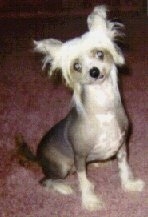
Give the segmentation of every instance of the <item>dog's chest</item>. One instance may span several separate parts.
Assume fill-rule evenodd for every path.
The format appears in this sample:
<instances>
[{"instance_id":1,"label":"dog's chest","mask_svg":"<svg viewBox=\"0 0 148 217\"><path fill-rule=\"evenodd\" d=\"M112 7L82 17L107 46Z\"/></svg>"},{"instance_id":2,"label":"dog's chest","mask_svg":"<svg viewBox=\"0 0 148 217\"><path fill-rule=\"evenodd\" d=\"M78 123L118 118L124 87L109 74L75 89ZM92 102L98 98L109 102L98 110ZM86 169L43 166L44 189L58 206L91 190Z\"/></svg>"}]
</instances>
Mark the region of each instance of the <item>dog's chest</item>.
<instances>
[{"instance_id":1,"label":"dog's chest","mask_svg":"<svg viewBox=\"0 0 148 217\"><path fill-rule=\"evenodd\" d=\"M93 160L99 159L101 160L106 159L114 155L118 150L121 145L123 139L124 133L125 132L121 132L120 125L119 127L118 121L114 114L107 113L109 114L101 115L96 115L96 118L98 122L99 127L98 132L96 137L96 141L94 141L94 145L89 156L90 159Z\"/></svg>"}]
</instances>

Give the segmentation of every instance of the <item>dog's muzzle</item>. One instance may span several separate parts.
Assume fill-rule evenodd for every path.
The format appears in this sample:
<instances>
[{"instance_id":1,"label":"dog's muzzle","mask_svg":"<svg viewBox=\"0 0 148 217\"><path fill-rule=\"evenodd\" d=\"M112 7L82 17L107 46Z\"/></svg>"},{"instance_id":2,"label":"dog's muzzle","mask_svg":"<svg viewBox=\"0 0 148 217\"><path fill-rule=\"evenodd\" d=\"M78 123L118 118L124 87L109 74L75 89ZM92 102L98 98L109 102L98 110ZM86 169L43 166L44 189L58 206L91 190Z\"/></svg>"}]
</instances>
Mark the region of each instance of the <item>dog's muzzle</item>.
<instances>
[{"instance_id":1,"label":"dog's muzzle","mask_svg":"<svg viewBox=\"0 0 148 217\"><path fill-rule=\"evenodd\" d=\"M103 74L102 76L98 68L96 67L94 67L90 69L90 76L95 79L99 79L98 78L100 79L103 78Z\"/></svg>"}]
</instances>

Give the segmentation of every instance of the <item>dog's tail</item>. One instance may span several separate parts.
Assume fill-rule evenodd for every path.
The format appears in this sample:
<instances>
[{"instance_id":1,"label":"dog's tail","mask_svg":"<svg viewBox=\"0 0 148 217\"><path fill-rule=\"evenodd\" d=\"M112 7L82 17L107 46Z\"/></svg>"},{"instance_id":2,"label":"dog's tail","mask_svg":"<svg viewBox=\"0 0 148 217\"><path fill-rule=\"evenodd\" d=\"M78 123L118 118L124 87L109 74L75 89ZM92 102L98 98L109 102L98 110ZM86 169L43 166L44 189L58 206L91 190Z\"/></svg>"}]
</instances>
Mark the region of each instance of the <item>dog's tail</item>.
<instances>
[{"instance_id":1,"label":"dog's tail","mask_svg":"<svg viewBox=\"0 0 148 217\"><path fill-rule=\"evenodd\" d=\"M17 135L16 133L15 139L16 145L17 151L16 149L17 155L19 158L22 164L22 160L23 162L23 163L27 161L33 162L34 163L38 163L38 160L35 154L33 154L33 153L27 143L26 143L22 134L18 133Z\"/></svg>"}]
</instances>

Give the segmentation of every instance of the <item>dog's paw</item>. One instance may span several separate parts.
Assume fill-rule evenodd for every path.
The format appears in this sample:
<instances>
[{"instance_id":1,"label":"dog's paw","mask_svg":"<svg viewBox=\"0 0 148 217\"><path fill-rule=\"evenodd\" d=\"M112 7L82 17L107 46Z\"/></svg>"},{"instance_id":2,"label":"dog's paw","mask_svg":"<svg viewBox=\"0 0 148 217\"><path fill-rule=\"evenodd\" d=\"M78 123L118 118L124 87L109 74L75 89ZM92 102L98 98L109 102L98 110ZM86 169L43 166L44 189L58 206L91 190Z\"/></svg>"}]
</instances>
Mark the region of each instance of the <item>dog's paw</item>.
<instances>
[{"instance_id":1,"label":"dog's paw","mask_svg":"<svg viewBox=\"0 0 148 217\"><path fill-rule=\"evenodd\" d=\"M60 193L65 195L69 195L74 193L73 189L67 184L63 183L54 183L54 187L53 185L54 190L58 191Z\"/></svg>"},{"instance_id":2,"label":"dog's paw","mask_svg":"<svg viewBox=\"0 0 148 217\"><path fill-rule=\"evenodd\" d=\"M105 162L101 162L97 163L96 161L96 163L92 163L93 167L98 168L102 168L107 166L111 163L107 161Z\"/></svg>"},{"instance_id":3,"label":"dog's paw","mask_svg":"<svg viewBox=\"0 0 148 217\"><path fill-rule=\"evenodd\" d=\"M82 202L83 208L84 208L90 211L94 211L99 210L104 208L104 203L94 194L90 194L92 195L84 195L86 196L82 198Z\"/></svg>"},{"instance_id":4,"label":"dog's paw","mask_svg":"<svg viewBox=\"0 0 148 217\"><path fill-rule=\"evenodd\" d=\"M128 180L127 182L122 185L123 190L128 191L130 191L137 192L135 191L139 192L143 191L143 190L145 186L145 184L143 180L139 179L135 179L131 180Z\"/></svg>"},{"instance_id":5,"label":"dog's paw","mask_svg":"<svg viewBox=\"0 0 148 217\"><path fill-rule=\"evenodd\" d=\"M66 183L64 183L61 181L62 182L58 181L54 181L49 179L46 179L42 184L45 186L47 191L49 190L53 190L65 195L69 195L74 193L73 189Z\"/></svg>"}]
</instances>

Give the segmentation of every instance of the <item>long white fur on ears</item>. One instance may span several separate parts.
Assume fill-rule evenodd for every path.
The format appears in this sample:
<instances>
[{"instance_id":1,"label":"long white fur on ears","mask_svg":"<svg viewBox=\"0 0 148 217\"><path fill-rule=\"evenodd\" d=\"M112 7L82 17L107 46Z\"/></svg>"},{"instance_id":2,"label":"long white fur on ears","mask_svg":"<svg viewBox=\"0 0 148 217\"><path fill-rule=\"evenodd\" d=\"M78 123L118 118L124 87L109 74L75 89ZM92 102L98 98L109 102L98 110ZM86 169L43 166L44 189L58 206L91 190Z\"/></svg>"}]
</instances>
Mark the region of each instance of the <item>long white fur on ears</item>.
<instances>
[{"instance_id":1,"label":"long white fur on ears","mask_svg":"<svg viewBox=\"0 0 148 217\"><path fill-rule=\"evenodd\" d=\"M96 6L91 14L88 16L87 21L88 26L89 30L100 29L104 30L105 32L106 30L106 13L107 9L106 6L102 5L104 6Z\"/></svg>"},{"instance_id":2,"label":"long white fur on ears","mask_svg":"<svg viewBox=\"0 0 148 217\"><path fill-rule=\"evenodd\" d=\"M88 16L87 21L88 27L90 31L96 30L101 31L102 31L107 34L110 38L112 40L113 40L117 37L122 37L126 35L120 30L125 26L122 23L110 21L111 20L107 20L107 12L108 10L106 6L102 5L103 6L96 6L91 14Z\"/></svg>"},{"instance_id":3,"label":"long white fur on ears","mask_svg":"<svg viewBox=\"0 0 148 217\"><path fill-rule=\"evenodd\" d=\"M44 54L48 54L51 53L52 50L53 52L57 50L58 47L62 45L62 42L58 40L54 39L50 38L52 39L46 39L38 41L34 41L34 46L35 44L34 50L38 52L40 52Z\"/></svg>"},{"instance_id":4,"label":"long white fur on ears","mask_svg":"<svg viewBox=\"0 0 148 217\"><path fill-rule=\"evenodd\" d=\"M54 39L43 39L45 40L38 41L34 41L34 46L35 44L34 51L39 52L45 55L44 59L42 60L43 64L42 69L45 69L46 65L49 63L51 64L51 68L49 72L49 75L51 75L53 71L57 68L61 68L61 62L60 60L61 54L60 54L62 46L62 42L58 40Z\"/></svg>"}]
</instances>

